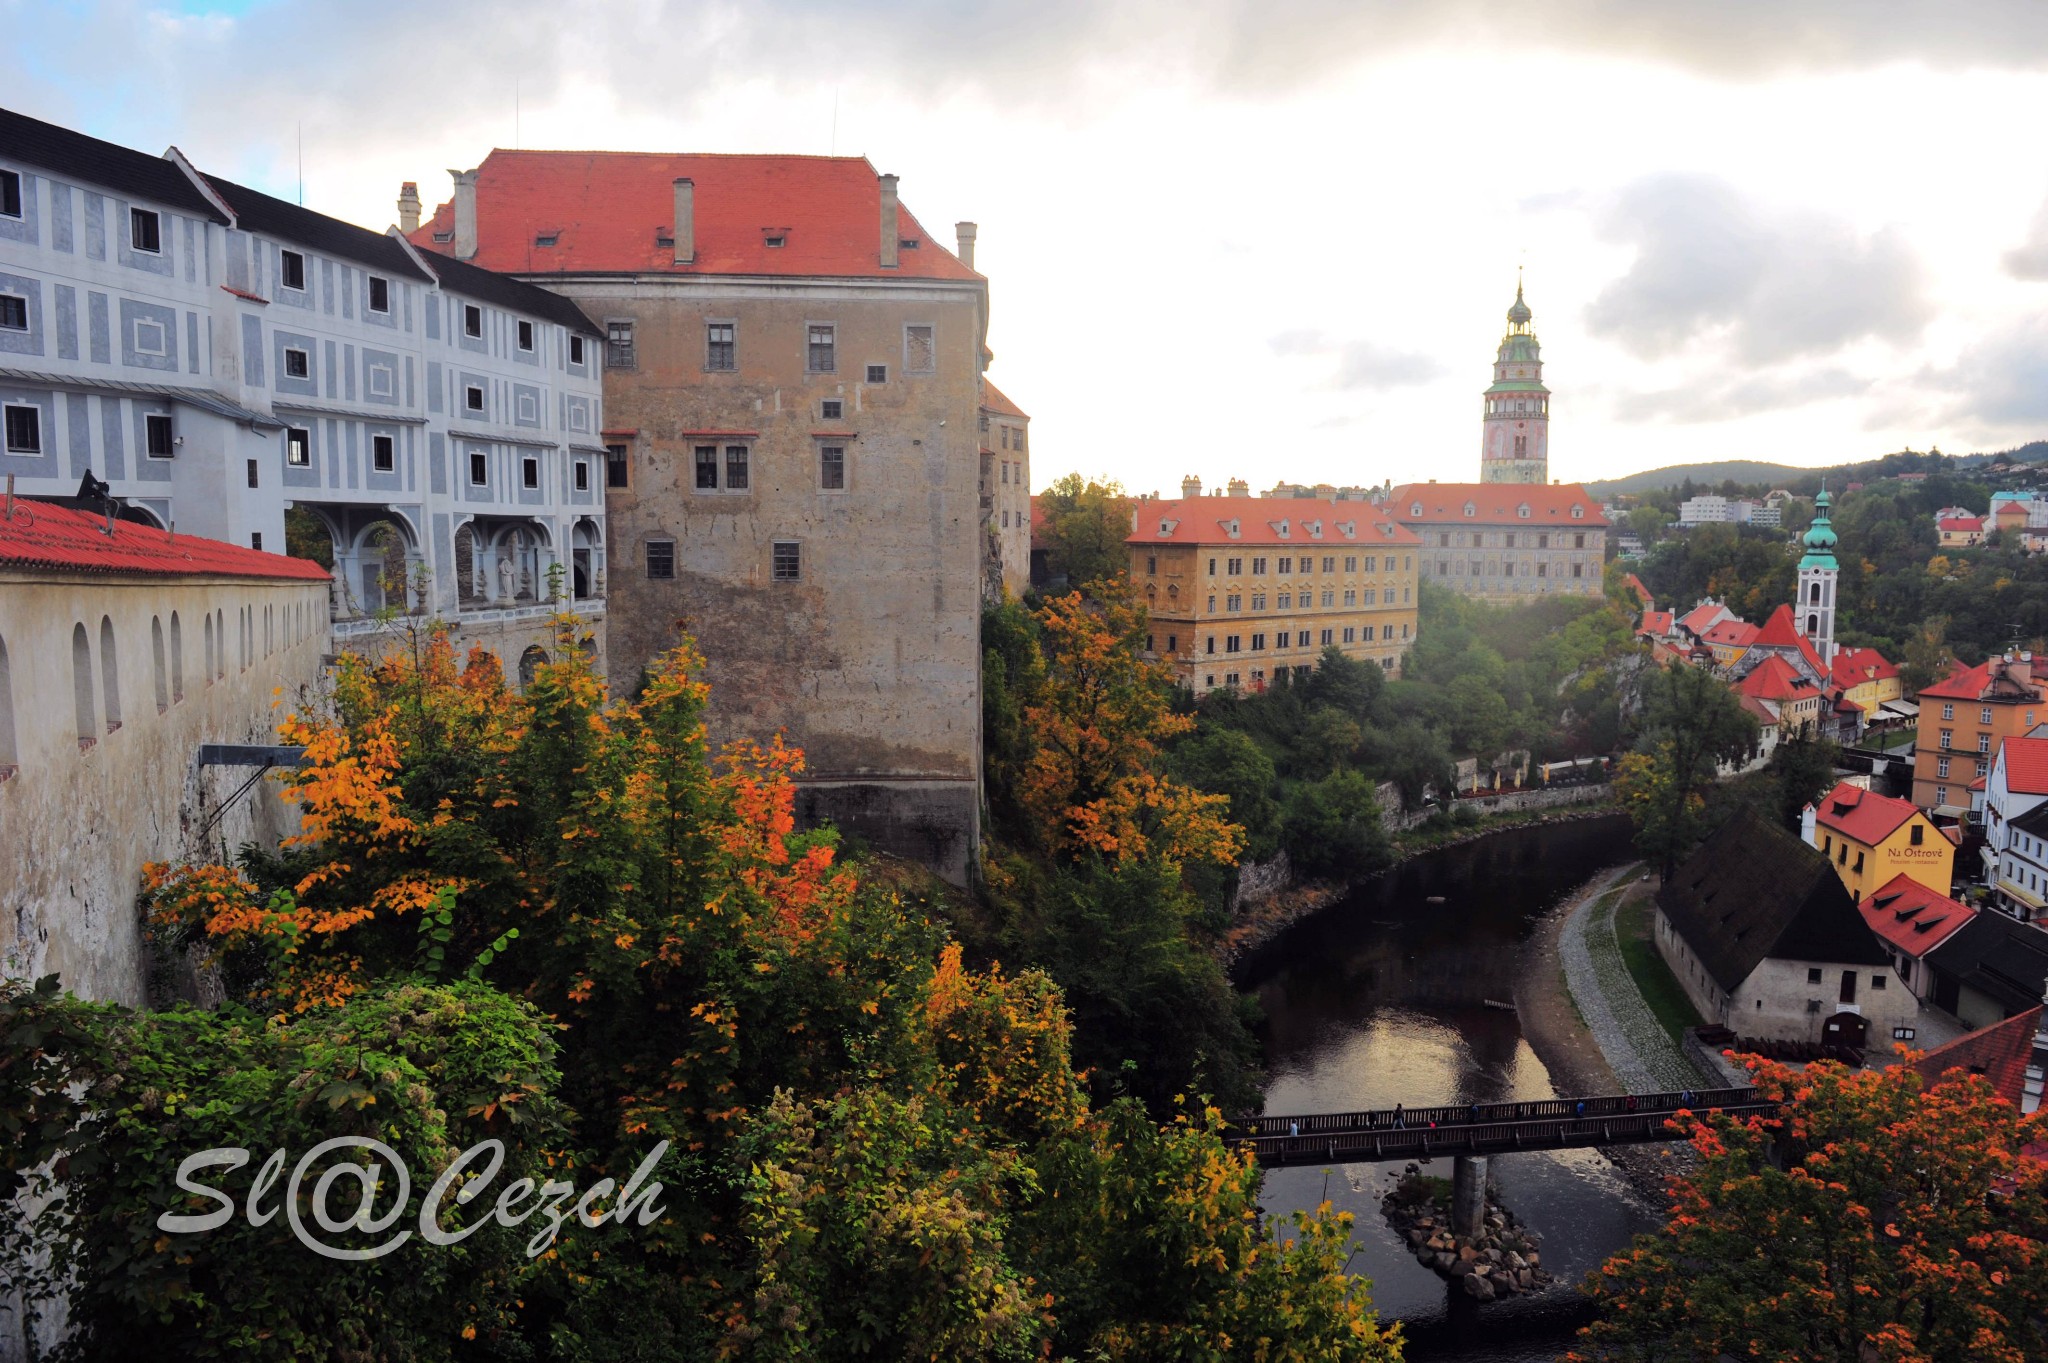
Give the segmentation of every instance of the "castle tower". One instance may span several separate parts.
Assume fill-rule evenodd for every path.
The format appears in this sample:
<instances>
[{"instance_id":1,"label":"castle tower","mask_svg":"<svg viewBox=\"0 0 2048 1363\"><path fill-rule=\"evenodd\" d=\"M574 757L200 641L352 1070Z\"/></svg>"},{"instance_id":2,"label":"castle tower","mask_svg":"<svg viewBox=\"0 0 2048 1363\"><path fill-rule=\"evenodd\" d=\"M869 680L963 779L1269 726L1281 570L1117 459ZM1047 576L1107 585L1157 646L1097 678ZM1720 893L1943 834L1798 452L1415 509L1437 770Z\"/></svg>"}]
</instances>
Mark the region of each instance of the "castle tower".
<instances>
[{"instance_id":1,"label":"castle tower","mask_svg":"<svg viewBox=\"0 0 2048 1363\"><path fill-rule=\"evenodd\" d=\"M1837 537L1829 522L1830 497L1823 486L1816 499L1814 520L1804 537L1805 552L1798 564L1798 581L1794 615L1799 632L1811 643L1824 665L1831 667L1836 646L1834 641L1838 578L1838 565L1834 553Z\"/></svg>"},{"instance_id":2,"label":"castle tower","mask_svg":"<svg viewBox=\"0 0 2048 1363\"><path fill-rule=\"evenodd\" d=\"M1509 328L1498 349L1493 382L1484 395L1481 481L1487 483L1547 484L1549 480L1547 439L1549 390L1541 383L1540 345L1530 328L1532 316L1518 280L1516 299L1507 314Z\"/></svg>"}]
</instances>

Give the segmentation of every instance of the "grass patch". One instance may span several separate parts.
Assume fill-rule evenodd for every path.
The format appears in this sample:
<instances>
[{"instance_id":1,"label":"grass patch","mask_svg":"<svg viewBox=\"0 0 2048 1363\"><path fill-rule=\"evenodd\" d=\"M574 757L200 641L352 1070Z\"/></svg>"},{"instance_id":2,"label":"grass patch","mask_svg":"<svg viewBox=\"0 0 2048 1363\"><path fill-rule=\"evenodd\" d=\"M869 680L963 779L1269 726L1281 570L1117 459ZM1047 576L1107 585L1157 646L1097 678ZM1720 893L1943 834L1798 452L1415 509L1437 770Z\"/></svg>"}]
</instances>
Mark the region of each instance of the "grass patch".
<instances>
[{"instance_id":1,"label":"grass patch","mask_svg":"<svg viewBox=\"0 0 2048 1363\"><path fill-rule=\"evenodd\" d=\"M1615 937L1623 961L1643 999L1674 1044L1682 1044L1684 1031L1703 1022L1690 1000L1655 946L1651 925L1651 903L1648 896L1637 896L1623 903L1614 914Z\"/></svg>"}]
</instances>

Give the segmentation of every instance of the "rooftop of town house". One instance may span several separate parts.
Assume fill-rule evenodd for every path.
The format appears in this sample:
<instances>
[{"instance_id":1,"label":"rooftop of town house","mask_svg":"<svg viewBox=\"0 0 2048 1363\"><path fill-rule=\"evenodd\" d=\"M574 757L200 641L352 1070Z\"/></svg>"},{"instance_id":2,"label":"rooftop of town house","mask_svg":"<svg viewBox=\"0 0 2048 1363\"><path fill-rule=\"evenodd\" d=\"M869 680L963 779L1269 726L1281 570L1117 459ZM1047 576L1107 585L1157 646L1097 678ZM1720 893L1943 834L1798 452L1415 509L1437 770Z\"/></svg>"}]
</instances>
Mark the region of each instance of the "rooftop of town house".
<instances>
[{"instance_id":1,"label":"rooftop of town house","mask_svg":"<svg viewBox=\"0 0 2048 1363\"><path fill-rule=\"evenodd\" d=\"M1861 648L1842 646L1831 663L1831 676L1835 684L1846 688L1870 682L1886 680L1898 677L1897 669L1875 648Z\"/></svg>"},{"instance_id":2,"label":"rooftop of town house","mask_svg":"<svg viewBox=\"0 0 2048 1363\"><path fill-rule=\"evenodd\" d=\"M1901 872L1858 905L1865 922L1879 937L1913 957L1920 957L1965 925L1979 910L1941 894Z\"/></svg>"},{"instance_id":3,"label":"rooftop of town house","mask_svg":"<svg viewBox=\"0 0 2048 1363\"><path fill-rule=\"evenodd\" d=\"M1747 646L1756 640L1760 632L1758 627L1739 619L1725 619L1712 625L1701 638L1708 644L1721 644L1725 646Z\"/></svg>"},{"instance_id":4,"label":"rooftop of town house","mask_svg":"<svg viewBox=\"0 0 2048 1363\"><path fill-rule=\"evenodd\" d=\"M2038 1004L2007 1019L1966 1034L1927 1053L1911 1066L1929 1086L1945 1079L1952 1070L1983 1077L1998 1095L2019 1107L2026 1072L2043 1008Z\"/></svg>"},{"instance_id":5,"label":"rooftop of town house","mask_svg":"<svg viewBox=\"0 0 2048 1363\"><path fill-rule=\"evenodd\" d=\"M1133 507L1133 530L1126 540L1131 545L1176 544L1304 549L1412 547L1421 543L1416 533L1390 519L1384 510L1367 502L1242 496L1198 496L1173 500L1144 500Z\"/></svg>"},{"instance_id":6,"label":"rooftop of town house","mask_svg":"<svg viewBox=\"0 0 2048 1363\"><path fill-rule=\"evenodd\" d=\"M1816 675L1825 676L1829 674L1809 640L1798 631L1790 605L1780 603L1773 611L1752 641L1753 645L1766 648L1778 648L1796 652L1806 659Z\"/></svg>"},{"instance_id":7,"label":"rooftop of town house","mask_svg":"<svg viewBox=\"0 0 2048 1363\"><path fill-rule=\"evenodd\" d=\"M1919 694L1919 698L1954 699L2000 703L2039 702L2042 698L2041 689L2033 683L2031 676L2032 660L2028 653L2014 657L1996 655L1973 668L1956 663L1947 677L1923 689Z\"/></svg>"},{"instance_id":8,"label":"rooftop of town house","mask_svg":"<svg viewBox=\"0 0 2048 1363\"><path fill-rule=\"evenodd\" d=\"M1400 521L1429 523L1467 520L1511 528L1522 525L1571 528L1605 528L1609 524L1599 503L1579 484L1433 483L1397 485L1388 492L1385 503L1386 511Z\"/></svg>"},{"instance_id":9,"label":"rooftop of town house","mask_svg":"<svg viewBox=\"0 0 2048 1363\"><path fill-rule=\"evenodd\" d=\"M1702 634L1720 619L1733 617L1733 612L1721 602L1703 601L1679 618L1678 625L1697 635Z\"/></svg>"},{"instance_id":10,"label":"rooftop of town house","mask_svg":"<svg viewBox=\"0 0 2048 1363\"><path fill-rule=\"evenodd\" d=\"M1819 827L1830 829L1858 843L1874 847L1922 812L1909 801L1886 796L1843 782L1824 795L1816 806L1816 822Z\"/></svg>"},{"instance_id":11,"label":"rooftop of town house","mask_svg":"<svg viewBox=\"0 0 2048 1363\"><path fill-rule=\"evenodd\" d=\"M1736 683L1737 693L1761 699L1779 701L1810 698L1819 694L1815 685L1781 657L1774 655L1766 658Z\"/></svg>"},{"instance_id":12,"label":"rooftop of town house","mask_svg":"<svg viewBox=\"0 0 2048 1363\"><path fill-rule=\"evenodd\" d=\"M1673 626L1673 613L1668 611L1645 610L1636 630L1637 635L1649 634L1661 637L1668 634Z\"/></svg>"},{"instance_id":13,"label":"rooftop of town house","mask_svg":"<svg viewBox=\"0 0 2048 1363\"><path fill-rule=\"evenodd\" d=\"M983 378L982 410L992 414L1012 417L1022 420L1029 420L1028 415L991 382Z\"/></svg>"},{"instance_id":14,"label":"rooftop of town house","mask_svg":"<svg viewBox=\"0 0 2048 1363\"><path fill-rule=\"evenodd\" d=\"M1983 525L1982 517L1952 517L1940 519L1938 525L1939 530L1953 533L1982 531Z\"/></svg>"},{"instance_id":15,"label":"rooftop of town house","mask_svg":"<svg viewBox=\"0 0 2048 1363\"><path fill-rule=\"evenodd\" d=\"M2006 788L2013 793L2048 795L2048 738L2026 737L2012 737L2002 743L1996 764L2003 769Z\"/></svg>"}]
</instances>

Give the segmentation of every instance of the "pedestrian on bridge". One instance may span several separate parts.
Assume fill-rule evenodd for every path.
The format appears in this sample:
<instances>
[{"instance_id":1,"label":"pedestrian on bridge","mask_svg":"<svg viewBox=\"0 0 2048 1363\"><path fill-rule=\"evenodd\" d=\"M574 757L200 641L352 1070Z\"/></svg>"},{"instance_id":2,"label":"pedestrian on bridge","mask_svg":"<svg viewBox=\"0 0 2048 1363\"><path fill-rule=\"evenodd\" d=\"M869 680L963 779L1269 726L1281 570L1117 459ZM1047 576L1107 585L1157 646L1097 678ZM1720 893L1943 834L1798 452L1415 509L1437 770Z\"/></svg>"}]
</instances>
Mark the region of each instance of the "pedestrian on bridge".
<instances>
[{"instance_id":1,"label":"pedestrian on bridge","mask_svg":"<svg viewBox=\"0 0 2048 1363\"><path fill-rule=\"evenodd\" d=\"M1397 1103L1393 1113L1393 1127L1397 1129L1405 1128L1403 1104Z\"/></svg>"},{"instance_id":2,"label":"pedestrian on bridge","mask_svg":"<svg viewBox=\"0 0 2048 1363\"><path fill-rule=\"evenodd\" d=\"M1298 1121L1291 1120L1289 1124L1289 1134L1291 1137L1299 1135L1299 1126Z\"/></svg>"}]
</instances>

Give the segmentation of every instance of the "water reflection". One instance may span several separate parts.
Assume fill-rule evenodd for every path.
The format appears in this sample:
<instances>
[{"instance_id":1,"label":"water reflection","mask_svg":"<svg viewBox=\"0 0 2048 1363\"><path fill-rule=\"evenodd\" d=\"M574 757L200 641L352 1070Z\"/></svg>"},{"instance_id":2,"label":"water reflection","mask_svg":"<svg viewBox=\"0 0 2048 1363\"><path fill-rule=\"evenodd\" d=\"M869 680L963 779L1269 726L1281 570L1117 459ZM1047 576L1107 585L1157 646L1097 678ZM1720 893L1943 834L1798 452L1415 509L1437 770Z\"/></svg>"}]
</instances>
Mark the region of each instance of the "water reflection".
<instances>
[{"instance_id":1,"label":"water reflection","mask_svg":"<svg viewBox=\"0 0 2048 1363\"><path fill-rule=\"evenodd\" d=\"M1558 1096L1547 1072L1521 1035L1515 1013L1486 1006L1512 999L1522 943L1541 914L1610 861L1626 840L1626 821L1608 819L1512 831L1412 861L1292 930L1247 964L1243 980L1264 1005L1268 1113L1543 1099ZM1380 1314L1406 1322L1412 1360L1513 1363L1553 1359L1567 1347L1586 1310L1574 1287L1587 1271L1655 1221L1605 1159L1590 1151L1564 1151L1502 1156L1492 1166L1504 1200L1544 1238L1543 1261L1559 1282L1547 1293L1480 1305L1417 1264L1379 1215L1378 1199L1401 1172L1402 1163L1277 1170L1266 1176L1263 1202L1271 1213L1312 1206L1325 1197L1356 1216L1359 1248L1353 1270L1371 1279ZM1428 1171L1449 1176L1448 1159Z\"/></svg>"}]
</instances>

